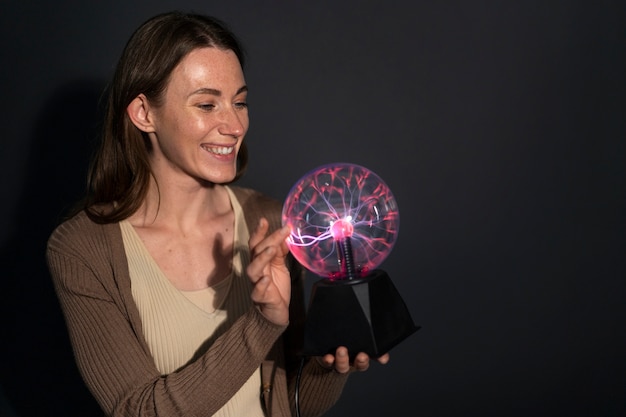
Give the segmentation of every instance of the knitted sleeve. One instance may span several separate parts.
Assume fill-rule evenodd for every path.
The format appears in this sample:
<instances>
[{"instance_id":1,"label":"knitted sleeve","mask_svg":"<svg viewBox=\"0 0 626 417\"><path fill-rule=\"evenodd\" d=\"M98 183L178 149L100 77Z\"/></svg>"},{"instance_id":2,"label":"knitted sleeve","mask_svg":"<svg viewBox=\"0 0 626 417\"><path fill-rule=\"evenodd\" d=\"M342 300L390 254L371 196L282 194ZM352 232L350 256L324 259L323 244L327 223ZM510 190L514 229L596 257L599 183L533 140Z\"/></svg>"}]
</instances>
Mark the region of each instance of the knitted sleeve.
<instances>
[{"instance_id":1,"label":"knitted sleeve","mask_svg":"<svg viewBox=\"0 0 626 417\"><path fill-rule=\"evenodd\" d=\"M47 259L55 287L64 315L79 369L87 385L107 415L118 417L178 416L191 417L210 416L225 404L258 367L285 329L267 320L253 307L228 330L197 360L176 372L166 375L159 375L142 335L140 320L132 299L126 261L118 225L94 225L83 214L58 227L48 242Z\"/></svg>"}]
</instances>

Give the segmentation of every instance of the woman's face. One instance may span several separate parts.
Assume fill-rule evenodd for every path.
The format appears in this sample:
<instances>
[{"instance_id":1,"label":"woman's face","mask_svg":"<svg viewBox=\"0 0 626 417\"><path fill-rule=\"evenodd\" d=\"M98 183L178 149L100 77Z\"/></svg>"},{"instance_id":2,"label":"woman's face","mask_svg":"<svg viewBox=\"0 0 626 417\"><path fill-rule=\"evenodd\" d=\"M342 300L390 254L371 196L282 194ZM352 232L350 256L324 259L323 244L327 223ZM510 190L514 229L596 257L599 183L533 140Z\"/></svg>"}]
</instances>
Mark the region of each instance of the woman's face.
<instances>
[{"instance_id":1,"label":"woman's face","mask_svg":"<svg viewBox=\"0 0 626 417\"><path fill-rule=\"evenodd\" d=\"M237 155L249 125L247 102L247 90L242 69L237 56L230 50L222 50L213 47L194 49L178 65L172 72L160 107L151 107L154 132L149 133L153 147L151 162L153 170L160 178L183 179L191 177L201 182L220 183L228 182L235 178L237 167Z\"/></svg>"}]
</instances>

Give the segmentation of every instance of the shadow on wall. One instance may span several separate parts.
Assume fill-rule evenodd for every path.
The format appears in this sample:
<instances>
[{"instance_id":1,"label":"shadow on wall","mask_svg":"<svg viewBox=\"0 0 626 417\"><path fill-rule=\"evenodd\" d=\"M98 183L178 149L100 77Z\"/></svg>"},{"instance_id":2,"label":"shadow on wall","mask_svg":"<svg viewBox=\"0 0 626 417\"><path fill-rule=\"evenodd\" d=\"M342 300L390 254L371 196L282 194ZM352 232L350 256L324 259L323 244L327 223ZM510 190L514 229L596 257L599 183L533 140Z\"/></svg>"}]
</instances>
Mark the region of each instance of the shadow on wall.
<instances>
[{"instance_id":1,"label":"shadow on wall","mask_svg":"<svg viewBox=\"0 0 626 417\"><path fill-rule=\"evenodd\" d=\"M47 239L54 228L84 192L86 173L98 130L100 118L100 99L104 86L103 82L83 80L70 83L59 88L44 105L41 113L35 122L29 158L27 162L25 180L13 223L13 231L5 246L0 249L0 258L4 274L1 286L2 300L0 310L3 332L0 345L0 356L3 362L0 368L0 415L25 417L47 415L80 416L98 415L102 412L82 382L75 364L63 318L45 262L45 250Z\"/></svg>"}]
</instances>

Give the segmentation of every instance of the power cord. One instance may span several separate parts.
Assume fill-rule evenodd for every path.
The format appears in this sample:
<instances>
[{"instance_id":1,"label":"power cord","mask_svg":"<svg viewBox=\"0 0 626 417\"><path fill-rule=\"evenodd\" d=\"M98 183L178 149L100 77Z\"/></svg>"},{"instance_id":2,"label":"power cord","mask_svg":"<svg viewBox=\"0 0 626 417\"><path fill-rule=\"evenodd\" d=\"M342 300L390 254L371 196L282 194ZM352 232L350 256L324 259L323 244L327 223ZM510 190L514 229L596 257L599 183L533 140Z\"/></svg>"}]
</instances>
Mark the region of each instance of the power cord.
<instances>
[{"instance_id":1,"label":"power cord","mask_svg":"<svg viewBox=\"0 0 626 417\"><path fill-rule=\"evenodd\" d=\"M294 399L295 401L296 417L300 417L301 416L300 412L299 395L300 385L303 369L305 362L306 357L304 356L303 356L300 361L300 362L296 378L295 390Z\"/></svg>"}]
</instances>

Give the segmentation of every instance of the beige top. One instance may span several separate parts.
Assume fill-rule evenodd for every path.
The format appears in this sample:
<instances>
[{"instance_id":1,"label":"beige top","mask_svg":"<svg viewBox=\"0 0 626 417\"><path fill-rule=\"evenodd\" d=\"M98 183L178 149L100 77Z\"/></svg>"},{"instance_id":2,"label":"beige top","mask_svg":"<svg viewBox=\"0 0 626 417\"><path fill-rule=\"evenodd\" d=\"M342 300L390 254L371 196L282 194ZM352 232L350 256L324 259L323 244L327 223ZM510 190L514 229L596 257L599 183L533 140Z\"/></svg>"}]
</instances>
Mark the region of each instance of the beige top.
<instances>
[{"instance_id":1,"label":"beige top","mask_svg":"<svg viewBox=\"0 0 626 417\"><path fill-rule=\"evenodd\" d=\"M245 273L245 267L249 262L250 255L248 247L249 233L240 204L227 186L227 188L235 216L234 247L231 272L229 276L214 286L198 291L181 291L174 287L151 256L131 224L127 221L120 222L125 251L128 259L132 293L143 323L143 333L151 352L158 370L165 375L176 371L201 355L225 329L230 328L235 320L249 310L251 303L250 297L251 285ZM259 395L261 383L260 370L258 369L231 399L213 416L220 417L246 416L257 417L264 416Z\"/></svg>"},{"instance_id":2,"label":"beige top","mask_svg":"<svg viewBox=\"0 0 626 417\"><path fill-rule=\"evenodd\" d=\"M157 369L154 358L144 336L144 325L132 294L129 267L119 222L101 223L92 220L83 210L57 227L48 240L46 258L56 293L65 318L77 365L87 386L107 416L170 417L212 416L233 397L260 365L264 388L262 402L271 417L290 417L295 415L295 387L305 314L304 277L300 267L290 255L286 260L292 278L289 326L279 326L270 322L253 306L194 361L172 373L164 375ZM302 416L320 416L337 402L350 373L340 374L321 366L317 360L307 360L303 367L299 395ZM230 186L243 210L248 230L252 231L262 217L270 222L270 233L281 226L281 203L252 189ZM106 212L112 206L104 204L98 208Z\"/></svg>"}]
</instances>

